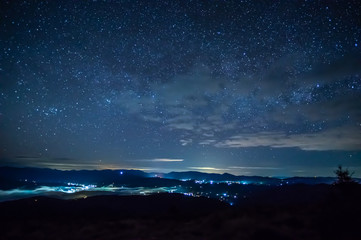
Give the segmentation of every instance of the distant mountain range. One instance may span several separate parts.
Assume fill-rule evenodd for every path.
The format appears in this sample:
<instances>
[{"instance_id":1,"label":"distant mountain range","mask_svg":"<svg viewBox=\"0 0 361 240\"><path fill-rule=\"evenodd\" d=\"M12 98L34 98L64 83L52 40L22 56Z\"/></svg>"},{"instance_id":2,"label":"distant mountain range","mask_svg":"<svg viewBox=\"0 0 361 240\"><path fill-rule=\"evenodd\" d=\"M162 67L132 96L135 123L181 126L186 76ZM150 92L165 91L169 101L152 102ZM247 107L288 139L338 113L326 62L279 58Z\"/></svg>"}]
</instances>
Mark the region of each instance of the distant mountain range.
<instances>
[{"instance_id":1,"label":"distant mountain range","mask_svg":"<svg viewBox=\"0 0 361 240\"><path fill-rule=\"evenodd\" d=\"M116 185L138 186L148 187L161 186L171 186L178 185L180 181L173 179L165 179L150 177L150 174L137 170L82 170L78 171L74 170L70 171L65 171L42 168L24 168L4 167L0 167L0 189L12 189L21 186L23 187L32 188L38 185L45 185L49 186L60 185L68 183L85 184L94 184L98 186Z\"/></svg>"},{"instance_id":2,"label":"distant mountain range","mask_svg":"<svg viewBox=\"0 0 361 240\"><path fill-rule=\"evenodd\" d=\"M251 176L237 176L230 174L226 173L222 174L210 173L206 173L194 171L189 171L187 172L171 172L167 174L164 174L164 178L175 179L181 180L182 179L203 180L208 182L211 181L228 181L239 182L247 184L259 184L278 185L283 183L292 184L296 184L300 183L307 184L332 184L337 179L333 177L302 177L280 178L273 177Z\"/></svg>"},{"instance_id":3,"label":"distant mountain range","mask_svg":"<svg viewBox=\"0 0 361 240\"><path fill-rule=\"evenodd\" d=\"M111 184L117 185L138 186L150 187L153 186L172 186L181 184L189 180L194 180L208 182L237 182L241 184L277 185L288 184L332 184L337 179L332 177L306 177L276 178L256 176L237 176L227 173L221 174L197 172L197 171L161 173L148 173L137 170L79 170L65 171L42 168L26 168L4 167L0 167L0 189L10 189L20 185L30 187L35 184L41 184L54 185L68 183L96 184L99 186L103 186Z\"/></svg>"}]
</instances>

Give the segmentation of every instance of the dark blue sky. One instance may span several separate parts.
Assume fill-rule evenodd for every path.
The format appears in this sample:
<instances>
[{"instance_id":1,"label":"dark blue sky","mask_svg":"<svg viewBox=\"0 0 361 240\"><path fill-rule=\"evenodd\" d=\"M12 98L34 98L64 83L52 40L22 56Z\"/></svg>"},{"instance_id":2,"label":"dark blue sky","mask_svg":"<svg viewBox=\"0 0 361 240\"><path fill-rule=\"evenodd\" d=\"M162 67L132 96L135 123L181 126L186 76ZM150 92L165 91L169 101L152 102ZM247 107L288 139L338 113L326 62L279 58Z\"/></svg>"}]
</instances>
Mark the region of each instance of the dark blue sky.
<instances>
[{"instance_id":1,"label":"dark blue sky","mask_svg":"<svg viewBox=\"0 0 361 240\"><path fill-rule=\"evenodd\" d=\"M361 8L359 1L94 1L12 1L0 2L0 165L46 167L64 169L136 168L151 171L176 171L197 170L211 172L228 172L240 175L292 176L330 176L339 163L354 170L356 176L361 176Z\"/></svg>"}]
</instances>

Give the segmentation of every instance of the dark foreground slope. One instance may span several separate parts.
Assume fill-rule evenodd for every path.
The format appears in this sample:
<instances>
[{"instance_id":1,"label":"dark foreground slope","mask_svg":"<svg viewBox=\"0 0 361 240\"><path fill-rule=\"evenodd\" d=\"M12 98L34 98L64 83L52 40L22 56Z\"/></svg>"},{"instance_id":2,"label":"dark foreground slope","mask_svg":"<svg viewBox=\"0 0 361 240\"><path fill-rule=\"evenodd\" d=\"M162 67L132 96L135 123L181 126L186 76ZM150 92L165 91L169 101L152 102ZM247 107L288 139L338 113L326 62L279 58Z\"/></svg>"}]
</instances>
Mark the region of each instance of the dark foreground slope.
<instances>
[{"instance_id":1,"label":"dark foreground slope","mask_svg":"<svg viewBox=\"0 0 361 240\"><path fill-rule=\"evenodd\" d=\"M148 196L101 196L75 200L63 200L40 197L0 203L1 221L1 239L188 239L338 239L360 239L361 233L361 205L361 189L359 185L342 187L336 186L316 186L312 188L297 185L293 188L273 189L255 194L252 202L240 202L238 206L229 206L214 199L198 198L193 198L175 194L163 194ZM297 200L302 195L308 196L301 201ZM315 198L312 202L312 194Z\"/></svg>"}]
</instances>

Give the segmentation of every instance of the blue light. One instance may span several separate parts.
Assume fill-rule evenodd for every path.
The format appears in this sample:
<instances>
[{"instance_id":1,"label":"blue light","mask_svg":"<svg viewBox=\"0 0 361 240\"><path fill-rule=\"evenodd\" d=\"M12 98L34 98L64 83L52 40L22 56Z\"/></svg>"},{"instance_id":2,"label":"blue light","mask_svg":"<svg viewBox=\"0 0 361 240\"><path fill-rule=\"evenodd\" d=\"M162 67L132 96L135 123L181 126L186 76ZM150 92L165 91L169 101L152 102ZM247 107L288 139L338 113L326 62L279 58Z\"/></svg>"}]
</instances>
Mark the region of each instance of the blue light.
<instances>
[{"instance_id":1,"label":"blue light","mask_svg":"<svg viewBox=\"0 0 361 240\"><path fill-rule=\"evenodd\" d=\"M123 171L122 172L121 170L120 175L123 175Z\"/></svg>"}]
</instances>

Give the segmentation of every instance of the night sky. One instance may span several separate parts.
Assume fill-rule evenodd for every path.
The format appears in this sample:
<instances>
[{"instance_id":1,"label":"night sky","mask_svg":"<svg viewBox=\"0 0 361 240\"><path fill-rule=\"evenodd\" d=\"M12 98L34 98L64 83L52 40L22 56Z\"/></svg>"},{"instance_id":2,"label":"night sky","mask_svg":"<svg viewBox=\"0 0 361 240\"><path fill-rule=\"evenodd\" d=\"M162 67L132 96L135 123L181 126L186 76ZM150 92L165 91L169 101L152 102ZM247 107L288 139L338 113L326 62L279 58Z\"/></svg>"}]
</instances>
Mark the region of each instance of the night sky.
<instances>
[{"instance_id":1,"label":"night sky","mask_svg":"<svg viewBox=\"0 0 361 240\"><path fill-rule=\"evenodd\" d=\"M0 4L0 165L45 167L61 169L112 169L129 168L163 172L182 171L228 172L239 175L287 176L331 176L339 163L355 172L355 176L361 176L361 5L359 1L174 1L31 1L3 0Z\"/></svg>"}]
</instances>

